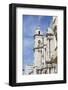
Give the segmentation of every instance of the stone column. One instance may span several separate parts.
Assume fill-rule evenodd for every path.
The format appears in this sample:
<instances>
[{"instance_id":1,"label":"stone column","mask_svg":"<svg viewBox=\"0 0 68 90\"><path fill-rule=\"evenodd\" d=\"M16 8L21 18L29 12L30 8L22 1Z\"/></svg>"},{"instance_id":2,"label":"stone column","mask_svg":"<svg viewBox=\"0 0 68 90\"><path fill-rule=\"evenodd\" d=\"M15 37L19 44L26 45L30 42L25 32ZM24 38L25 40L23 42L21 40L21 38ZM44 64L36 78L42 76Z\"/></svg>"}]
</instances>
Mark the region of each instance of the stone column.
<instances>
[{"instance_id":1,"label":"stone column","mask_svg":"<svg viewBox=\"0 0 68 90\"><path fill-rule=\"evenodd\" d=\"M44 66L46 66L46 47L44 47Z\"/></svg>"}]
</instances>

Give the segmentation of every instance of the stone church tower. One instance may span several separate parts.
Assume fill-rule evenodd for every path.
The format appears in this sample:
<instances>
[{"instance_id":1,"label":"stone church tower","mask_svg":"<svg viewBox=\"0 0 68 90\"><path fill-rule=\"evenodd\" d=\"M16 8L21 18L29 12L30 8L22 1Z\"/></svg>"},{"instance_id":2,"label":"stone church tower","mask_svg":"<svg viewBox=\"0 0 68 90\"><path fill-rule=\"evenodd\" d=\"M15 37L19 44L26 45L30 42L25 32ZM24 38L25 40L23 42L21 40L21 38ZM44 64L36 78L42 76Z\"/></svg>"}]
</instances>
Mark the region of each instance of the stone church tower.
<instances>
[{"instance_id":1,"label":"stone church tower","mask_svg":"<svg viewBox=\"0 0 68 90\"><path fill-rule=\"evenodd\" d=\"M54 73L55 71L53 67L53 66L56 67L55 64L54 62L53 64L53 59L51 58L54 58L53 54L54 56L53 52L54 54L54 50L56 46L55 44L56 44L54 33L52 29L50 28L48 28L48 30L45 35L41 32L40 27L37 27L35 31L34 38L34 44L35 42L34 47L34 74L43 74L50 73Z\"/></svg>"},{"instance_id":2,"label":"stone church tower","mask_svg":"<svg viewBox=\"0 0 68 90\"><path fill-rule=\"evenodd\" d=\"M43 55L43 35L40 30L40 27L37 27L35 31L34 40L35 45L34 46L34 61L35 71L36 74L38 68L39 69L40 69L42 64L43 59L42 61Z\"/></svg>"}]
</instances>

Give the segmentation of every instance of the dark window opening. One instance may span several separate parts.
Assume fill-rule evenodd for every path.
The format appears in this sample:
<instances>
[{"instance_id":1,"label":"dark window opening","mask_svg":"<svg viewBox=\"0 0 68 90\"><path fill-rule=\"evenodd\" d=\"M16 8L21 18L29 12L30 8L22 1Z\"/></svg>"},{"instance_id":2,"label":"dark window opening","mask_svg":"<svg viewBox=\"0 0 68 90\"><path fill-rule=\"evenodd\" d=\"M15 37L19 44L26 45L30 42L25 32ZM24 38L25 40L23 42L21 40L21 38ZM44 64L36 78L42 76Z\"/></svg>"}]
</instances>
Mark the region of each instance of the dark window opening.
<instances>
[{"instance_id":1,"label":"dark window opening","mask_svg":"<svg viewBox=\"0 0 68 90\"><path fill-rule=\"evenodd\" d=\"M40 34L40 31L37 32Z\"/></svg>"}]
</instances>

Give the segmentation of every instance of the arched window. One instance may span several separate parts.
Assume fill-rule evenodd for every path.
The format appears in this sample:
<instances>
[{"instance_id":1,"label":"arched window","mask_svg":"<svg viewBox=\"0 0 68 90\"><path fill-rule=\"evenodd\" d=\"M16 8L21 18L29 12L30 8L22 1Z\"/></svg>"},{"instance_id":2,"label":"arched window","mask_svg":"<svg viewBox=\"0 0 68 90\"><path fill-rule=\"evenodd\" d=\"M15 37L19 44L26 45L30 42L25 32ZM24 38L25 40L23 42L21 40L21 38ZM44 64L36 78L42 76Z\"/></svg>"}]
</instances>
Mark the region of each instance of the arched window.
<instances>
[{"instance_id":1,"label":"arched window","mask_svg":"<svg viewBox=\"0 0 68 90\"><path fill-rule=\"evenodd\" d=\"M42 46L41 45L41 40L38 40L38 47Z\"/></svg>"},{"instance_id":2,"label":"arched window","mask_svg":"<svg viewBox=\"0 0 68 90\"><path fill-rule=\"evenodd\" d=\"M41 40L38 40L38 44L41 44Z\"/></svg>"},{"instance_id":3,"label":"arched window","mask_svg":"<svg viewBox=\"0 0 68 90\"><path fill-rule=\"evenodd\" d=\"M40 34L40 31L38 31L38 34Z\"/></svg>"}]
</instances>

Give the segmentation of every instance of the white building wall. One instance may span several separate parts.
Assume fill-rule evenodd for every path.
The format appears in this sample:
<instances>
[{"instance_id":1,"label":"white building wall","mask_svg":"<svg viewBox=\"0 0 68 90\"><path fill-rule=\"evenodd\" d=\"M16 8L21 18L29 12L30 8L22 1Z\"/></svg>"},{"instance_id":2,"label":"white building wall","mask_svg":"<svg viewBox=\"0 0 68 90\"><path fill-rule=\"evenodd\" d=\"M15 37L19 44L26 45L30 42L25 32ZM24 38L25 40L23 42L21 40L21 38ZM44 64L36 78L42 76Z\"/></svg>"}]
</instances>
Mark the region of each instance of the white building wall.
<instances>
[{"instance_id":1,"label":"white building wall","mask_svg":"<svg viewBox=\"0 0 68 90\"><path fill-rule=\"evenodd\" d=\"M40 51L39 53L37 49L35 49L34 58L34 60L35 66L40 67L42 63L42 55Z\"/></svg>"},{"instance_id":2,"label":"white building wall","mask_svg":"<svg viewBox=\"0 0 68 90\"><path fill-rule=\"evenodd\" d=\"M54 51L56 47L56 43L55 36L53 36L53 38L50 43L51 51L51 58L53 55L53 51Z\"/></svg>"}]
</instances>

